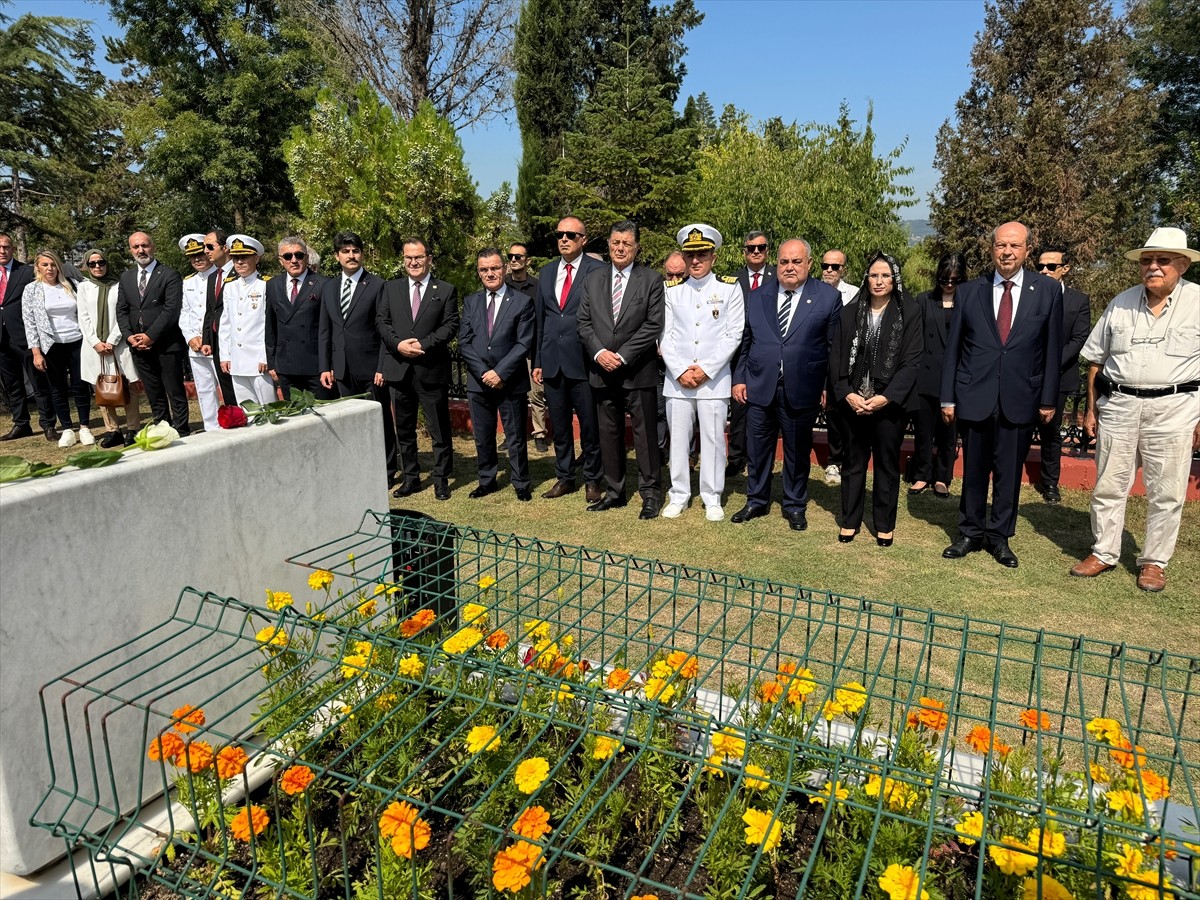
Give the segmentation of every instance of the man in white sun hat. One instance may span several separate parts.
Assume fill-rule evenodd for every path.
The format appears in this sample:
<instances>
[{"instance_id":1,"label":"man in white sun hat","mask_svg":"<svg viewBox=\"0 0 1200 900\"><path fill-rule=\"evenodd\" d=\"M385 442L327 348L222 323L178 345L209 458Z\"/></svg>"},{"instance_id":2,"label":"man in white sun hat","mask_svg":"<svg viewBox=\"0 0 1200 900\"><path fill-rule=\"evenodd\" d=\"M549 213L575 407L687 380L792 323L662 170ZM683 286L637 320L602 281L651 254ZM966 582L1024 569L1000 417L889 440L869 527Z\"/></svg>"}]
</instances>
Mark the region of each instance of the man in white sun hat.
<instances>
[{"instance_id":1,"label":"man in white sun hat","mask_svg":"<svg viewBox=\"0 0 1200 900\"><path fill-rule=\"evenodd\" d=\"M1091 501L1091 520L1094 539L1092 553L1072 568L1071 575L1092 578L1115 567L1119 559L1127 497L1141 464L1148 501L1145 543L1137 560L1139 589L1160 592L1166 587L1165 569L1177 543L1193 451L1200 445L1200 286L1182 278L1192 262L1200 261L1200 252L1188 248L1184 231L1166 226L1155 230L1144 246L1125 253L1127 258L1138 261L1142 284L1117 294L1096 324L1080 354L1089 362L1086 432L1096 435L1096 484Z\"/></svg>"}]
</instances>

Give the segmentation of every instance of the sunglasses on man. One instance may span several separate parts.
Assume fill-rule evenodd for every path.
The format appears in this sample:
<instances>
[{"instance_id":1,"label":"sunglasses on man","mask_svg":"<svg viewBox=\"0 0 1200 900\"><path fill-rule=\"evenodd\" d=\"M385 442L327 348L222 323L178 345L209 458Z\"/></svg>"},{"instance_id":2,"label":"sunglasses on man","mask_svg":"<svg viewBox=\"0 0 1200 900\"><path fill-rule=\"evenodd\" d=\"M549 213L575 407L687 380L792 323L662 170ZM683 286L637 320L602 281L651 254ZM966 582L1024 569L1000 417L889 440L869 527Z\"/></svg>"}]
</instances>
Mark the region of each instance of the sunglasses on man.
<instances>
[{"instance_id":1,"label":"sunglasses on man","mask_svg":"<svg viewBox=\"0 0 1200 900\"><path fill-rule=\"evenodd\" d=\"M526 254L516 253L512 253L508 254L508 260L522 260L526 259Z\"/></svg>"},{"instance_id":2,"label":"sunglasses on man","mask_svg":"<svg viewBox=\"0 0 1200 900\"><path fill-rule=\"evenodd\" d=\"M306 252L300 251L296 252L280 253L280 258L285 261L290 261L297 260L304 261L307 257Z\"/></svg>"},{"instance_id":3,"label":"sunglasses on man","mask_svg":"<svg viewBox=\"0 0 1200 900\"><path fill-rule=\"evenodd\" d=\"M837 271L842 270L843 264L831 263L825 263L821 263L821 268L824 270L833 271Z\"/></svg>"},{"instance_id":4,"label":"sunglasses on man","mask_svg":"<svg viewBox=\"0 0 1200 900\"><path fill-rule=\"evenodd\" d=\"M1039 262L1036 266L1038 271L1047 270L1052 272L1058 270L1064 264L1058 263L1043 263Z\"/></svg>"},{"instance_id":5,"label":"sunglasses on man","mask_svg":"<svg viewBox=\"0 0 1200 900\"><path fill-rule=\"evenodd\" d=\"M555 236L557 240L561 240L566 239L574 242L583 236L581 233L573 231L556 231Z\"/></svg>"},{"instance_id":6,"label":"sunglasses on man","mask_svg":"<svg viewBox=\"0 0 1200 900\"><path fill-rule=\"evenodd\" d=\"M744 245L744 251L749 254L757 254L766 253L768 245L765 243L760 243L758 244L748 244Z\"/></svg>"}]
</instances>

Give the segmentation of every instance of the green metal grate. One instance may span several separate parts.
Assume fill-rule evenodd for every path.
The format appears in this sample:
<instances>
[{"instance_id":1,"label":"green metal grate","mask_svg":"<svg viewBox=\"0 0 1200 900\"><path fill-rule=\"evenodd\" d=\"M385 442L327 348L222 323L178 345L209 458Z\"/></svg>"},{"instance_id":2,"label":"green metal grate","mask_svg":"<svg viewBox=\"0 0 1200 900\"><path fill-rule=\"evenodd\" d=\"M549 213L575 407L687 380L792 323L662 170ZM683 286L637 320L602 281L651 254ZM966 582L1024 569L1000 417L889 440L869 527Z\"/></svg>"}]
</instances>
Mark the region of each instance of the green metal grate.
<instances>
[{"instance_id":1,"label":"green metal grate","mask_svg":"<svg viewBox=\"0 0 1200 900\"><path fill-rule=\"evenodd\" d=\"M547 812L551 830L525 845L526 896L602 897L893 896L880 879L912 876L934 897L1002 897L1064 885L1074 897L1199 897L1193 867L1200 776L1199 659L885 604L782 584L403 516L371 513L356 533L296 557L324 587L275 613L187 590L170 621L46 687L41 693L54 781L33 822L92 852L93 864L137 869L131 893L162 887L182 896L294 897L504 896L523 872L514 823L534 805ZM165 731L253 761L226 778L145 756L146 746ZM395 851L388 813L395 803L421 823L403 832L399 847L416 842L411 861ZM544 782L525 795L514 778L532 758L546 761ZM199 730L181 735L172 717L186 704L205 710ZM471 752L468 740L478 727L495 728L500 748ZM122 797L115 773L136 759L140 789ZM270 822L253 839L234 818L260 808ZM149 798L174 784L175 807L152 819ZM972 844L959 829L976 810L987 824ZM768 834L779 825L779 846L751 838L756 812ZM288 794L297 765L316 776L306 790ZM480 609L487 618L474 646L475 634L463 631ZM1057 836L1029 844L1034 827ZM824 803L828 784L845 790Z\"/></svg>"}]
</instances>

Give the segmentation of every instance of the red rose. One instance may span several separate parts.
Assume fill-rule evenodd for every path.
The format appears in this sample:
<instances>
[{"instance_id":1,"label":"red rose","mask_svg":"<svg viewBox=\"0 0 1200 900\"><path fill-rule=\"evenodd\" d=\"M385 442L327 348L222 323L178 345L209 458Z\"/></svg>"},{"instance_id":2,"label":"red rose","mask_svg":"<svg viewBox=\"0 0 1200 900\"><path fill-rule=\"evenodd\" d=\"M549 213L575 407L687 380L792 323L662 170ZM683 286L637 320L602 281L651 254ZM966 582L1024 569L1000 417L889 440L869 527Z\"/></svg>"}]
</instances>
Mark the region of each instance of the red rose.
<instances>
[{"instance_id":1,"label":"red rose","mask_svg":"<svg viewBox=\"0 0 1200 900\"><path fill-rule=\"evenodd\" d=\"M242 427L248 425L248 419L246 413L240 406L232 405L222 405L218 411L218 423L221 428L228 429Z\"/></svg>"}]
</instances>

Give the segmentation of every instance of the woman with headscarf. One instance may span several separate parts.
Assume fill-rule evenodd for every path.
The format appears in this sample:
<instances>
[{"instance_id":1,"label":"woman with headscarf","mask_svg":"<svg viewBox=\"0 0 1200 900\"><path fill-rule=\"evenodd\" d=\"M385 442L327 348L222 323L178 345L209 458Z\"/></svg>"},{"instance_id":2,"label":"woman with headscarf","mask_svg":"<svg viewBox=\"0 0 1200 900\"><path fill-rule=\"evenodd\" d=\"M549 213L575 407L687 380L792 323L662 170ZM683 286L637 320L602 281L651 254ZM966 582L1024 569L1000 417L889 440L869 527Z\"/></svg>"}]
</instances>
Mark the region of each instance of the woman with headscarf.
<instances>
[{"instance_id":1,"label":"woman with headscarf","mask_svg":"<svg viewBox=\"0 0 1200 900\"><path fill-rule=\"evenodd\" d=\"M922 316L914 300L904 291L898 262L887 254L877 253L869 260L863 284L855 300L844 307L835 326L830 365L836 399L848 421L850 437L847 447L841 482L842 513L839 541L848 544L858 532L863 520L867 463L873 460L874 480L872 495L873 516L878 545L887 547L893 543L900 482L900 452L906 422L915 402L915 384L922 351Z\"/></svg>"},{"instance_id":2,"label":"woman with headscarf","mask_svg":"<svg viewBox=\"0 0 1200 900\"><path fill-rule=\"evenodd\" d=\"M964 255L956 252L943 255L938 262L935 288L916 297L924 319L923 355L917 381L917 410L914 416L915 428L913 479L909 494L921 494L932 482L934 495L940 499L949 499L954 464L957 454L957 424L943 422L940 405L941 372L949 326L955 305L957 286L967 279L967 267Z\"/></svg>"},{"instance_id":3,"label":"woman with headscarf","mask_svg":"<svg viewBox=\"0 0 1200 900\"><path fill-rule=\"evenodd\" d=\"M111 272L104 252L95 248L86 253L83 272L84 277L77 289L79 322L83 337L81 352L81 378L85 384L94 385L101 374L121 373L131 385L139 380L128 343L122 339L116 317L118 275ZM100 406L106 432L99 442L105 449L131 443L141 424L138 396L130 389L130 402L124 406L126 431L122 432L114 407Z\"/></svg>"},{"instance_id":4,"label":"woman with headscarf","mask_svg":"<svg viewBox=\"0 0 1200 900\"><path fill-rule=\"evenodd\" d=\"M88 427L92 395L92 385L82 381L80 371L80 348L82 341L74 284L64 275L61 260L53 251L43 250L36 255L34 263L35 280L25 287L22 297L22 317L35 368L46 373L50 385L51 401L60 425L59 448L72 447L77 442L91 446L95 441ZM73 393L80 423L78 439L71 418L70 397Z\"/></svg>"}]
</instances>

